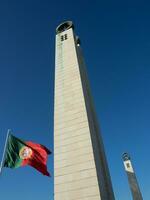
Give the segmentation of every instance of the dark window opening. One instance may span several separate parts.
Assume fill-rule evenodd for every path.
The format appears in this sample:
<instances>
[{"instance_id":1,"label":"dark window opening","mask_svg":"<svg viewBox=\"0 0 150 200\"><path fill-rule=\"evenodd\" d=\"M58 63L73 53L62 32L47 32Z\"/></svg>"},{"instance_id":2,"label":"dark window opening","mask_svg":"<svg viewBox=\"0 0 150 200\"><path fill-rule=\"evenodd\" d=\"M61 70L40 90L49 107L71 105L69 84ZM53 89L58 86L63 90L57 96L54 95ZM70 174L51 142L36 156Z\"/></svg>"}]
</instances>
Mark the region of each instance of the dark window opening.
<instances>
[{"instance_id":1,"label":"dark window opening","mask_svg":"<svg viewBox=\"0 0 150 200\"><path fill-rule=\"evenodd\" d=\"M61 37L61 41L64 41L63 34Z\"/></svg>"},{"instance_id":2,"label":"dark window opening","mask_svg":"<svg viewBox=\"0 0 150 200\"><path fill-rule=\"evenodd\" d=\"M68 38L66 33L65 36L65 40L69 39Z\"/></svg>"},{"instance_id":3,"label":"dark window opening","mask_svg":"<svg viewBox=\"0 0 150 200\"><path fill-rule=\"evenodd\" d=\"M130 168L130 164L128 162L126 166L128 167L126 168Z\"/></svg>"},{"instance_id":4,"label":"dark window opening","mask_svg":"<svg viewBox=\"0 0 150 200\"><path fill-rule=\"evenodd\" d=\"M61 35L61 41L67 40L68 38L67 34L63 35Z\"/></svg>"}]
</instances>

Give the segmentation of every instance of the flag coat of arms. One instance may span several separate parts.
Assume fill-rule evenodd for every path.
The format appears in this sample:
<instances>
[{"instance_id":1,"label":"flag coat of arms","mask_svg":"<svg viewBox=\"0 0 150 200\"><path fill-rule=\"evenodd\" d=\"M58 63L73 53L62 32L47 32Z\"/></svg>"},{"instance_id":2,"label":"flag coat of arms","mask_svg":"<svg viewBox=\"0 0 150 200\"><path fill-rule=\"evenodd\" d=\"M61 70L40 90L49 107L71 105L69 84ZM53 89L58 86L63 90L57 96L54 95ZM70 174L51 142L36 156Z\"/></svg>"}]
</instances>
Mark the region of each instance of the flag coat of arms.
<instances>
[{"instance_id":1,"label":"flag coat of arms","mask_svg":"<svg viewBox=\"0 0 150 200\"><path fill-rule=\"evenodd\" d=\"M21 140L10 134L9 135L8 137L6 149L4 162L3 166L6 167L13 168L17 168L23 166L29 165L33 167L37 170L41 172L43 175L50 176L49 172L47 170L47 160L48 156L51 152L44 146L40 144L34 143L30 141L25 141Z\"/></svg>"}]
</instances>

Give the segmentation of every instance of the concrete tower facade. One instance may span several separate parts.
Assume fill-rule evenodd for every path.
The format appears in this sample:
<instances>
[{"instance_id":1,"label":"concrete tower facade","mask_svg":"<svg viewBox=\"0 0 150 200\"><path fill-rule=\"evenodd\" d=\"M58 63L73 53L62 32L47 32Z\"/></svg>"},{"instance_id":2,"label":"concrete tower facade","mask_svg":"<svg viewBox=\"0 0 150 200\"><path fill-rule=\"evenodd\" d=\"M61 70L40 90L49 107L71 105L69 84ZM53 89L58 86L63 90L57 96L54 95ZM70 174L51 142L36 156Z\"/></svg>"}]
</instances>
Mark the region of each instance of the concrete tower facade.
<instances>
[{"instance_id":1,"label":"concrete tower facade","mask_svg":"<svg viewBox=\"0 0 150 200\"><path fill-rule=\"evenodd\" d=\"M127 174L130 187L132 194L133 200L143 200L140 190L136 177L131 161L129 154L125 153L123 155L123 159L125 170Z\"/></svg>"},{"instance_id":2,"label":"concrete tower facade","mask_svg":"<svg viewBox=\"0 0 150 200\"><path fill-rule=\"evenodd\" d=\"M85 68L84 60L82 55L79 38L75 35L73 23L70 20L59 25L56 30L56 36L55 79L54 127L54 200L114 200L114 195L106 159L102 139L99 130L98 124L95 113L90 92L88 80Z\"/></svg>"}]
</instances>

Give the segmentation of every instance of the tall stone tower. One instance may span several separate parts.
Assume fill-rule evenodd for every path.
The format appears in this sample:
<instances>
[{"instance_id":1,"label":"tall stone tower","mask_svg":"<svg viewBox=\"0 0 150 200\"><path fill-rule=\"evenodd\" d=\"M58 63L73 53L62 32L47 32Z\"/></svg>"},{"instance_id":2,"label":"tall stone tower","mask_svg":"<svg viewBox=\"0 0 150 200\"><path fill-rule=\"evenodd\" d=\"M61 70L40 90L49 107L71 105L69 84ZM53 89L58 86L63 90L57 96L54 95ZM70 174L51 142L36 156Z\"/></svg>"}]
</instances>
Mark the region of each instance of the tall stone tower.
<instances>
[{"instance_id":1,"label":"tall stone tower","mask_svg":"<svg viewBox=\"0 0 150 200\"><path fill-rule=\"evenodd\" d=\"M54 125L54 200L114 200L114 195L107 163L102 140L99 130L98 124L95 113L92 99L90 94L90 90L83 57L82 55L79 38L75 35L73 23L70 20L59 25L56 30L56 53L55 84L55 92Z\"/></svg>"},{"instance_id":2,"label":"tall stone tower","mask_svg":"<svg viewBox=\"0 0 150 200\"><path fill-rule=\"evenodd\" d=\"M132 194L133 200L143 200L140 190L136 177L135 173L132 166L131 160L129 154L125 153L123 155L123 159L125 170L127 174L130 187Z\"/></svg>"}]
</instances>

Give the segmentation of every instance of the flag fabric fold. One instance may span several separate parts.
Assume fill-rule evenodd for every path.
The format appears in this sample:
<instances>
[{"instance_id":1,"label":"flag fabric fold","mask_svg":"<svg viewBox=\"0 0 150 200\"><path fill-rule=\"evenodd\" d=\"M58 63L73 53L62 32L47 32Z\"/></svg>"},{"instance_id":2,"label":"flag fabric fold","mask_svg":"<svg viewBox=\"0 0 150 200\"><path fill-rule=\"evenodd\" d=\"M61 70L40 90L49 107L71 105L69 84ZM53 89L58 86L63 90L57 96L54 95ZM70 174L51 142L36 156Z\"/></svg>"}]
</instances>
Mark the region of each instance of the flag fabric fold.
<instances>
[{"instance_id":1,"label":"flag fabric fold","mask_svg":"<svg viewBox=\"0 0 150 200\"><path fill-rule=\"evenodd\" d=\"M2 166L12 168L17 168L23 166L29 165L33 167L37 170L41 172L43 175L50 176L49 172L47 170L47 162L48 156L51 152L44 146L40 144L34 143L30 141L25 141L21 140L10 134L8 138L5 156L4 165Z\"/></svg>"}]
</instances>

